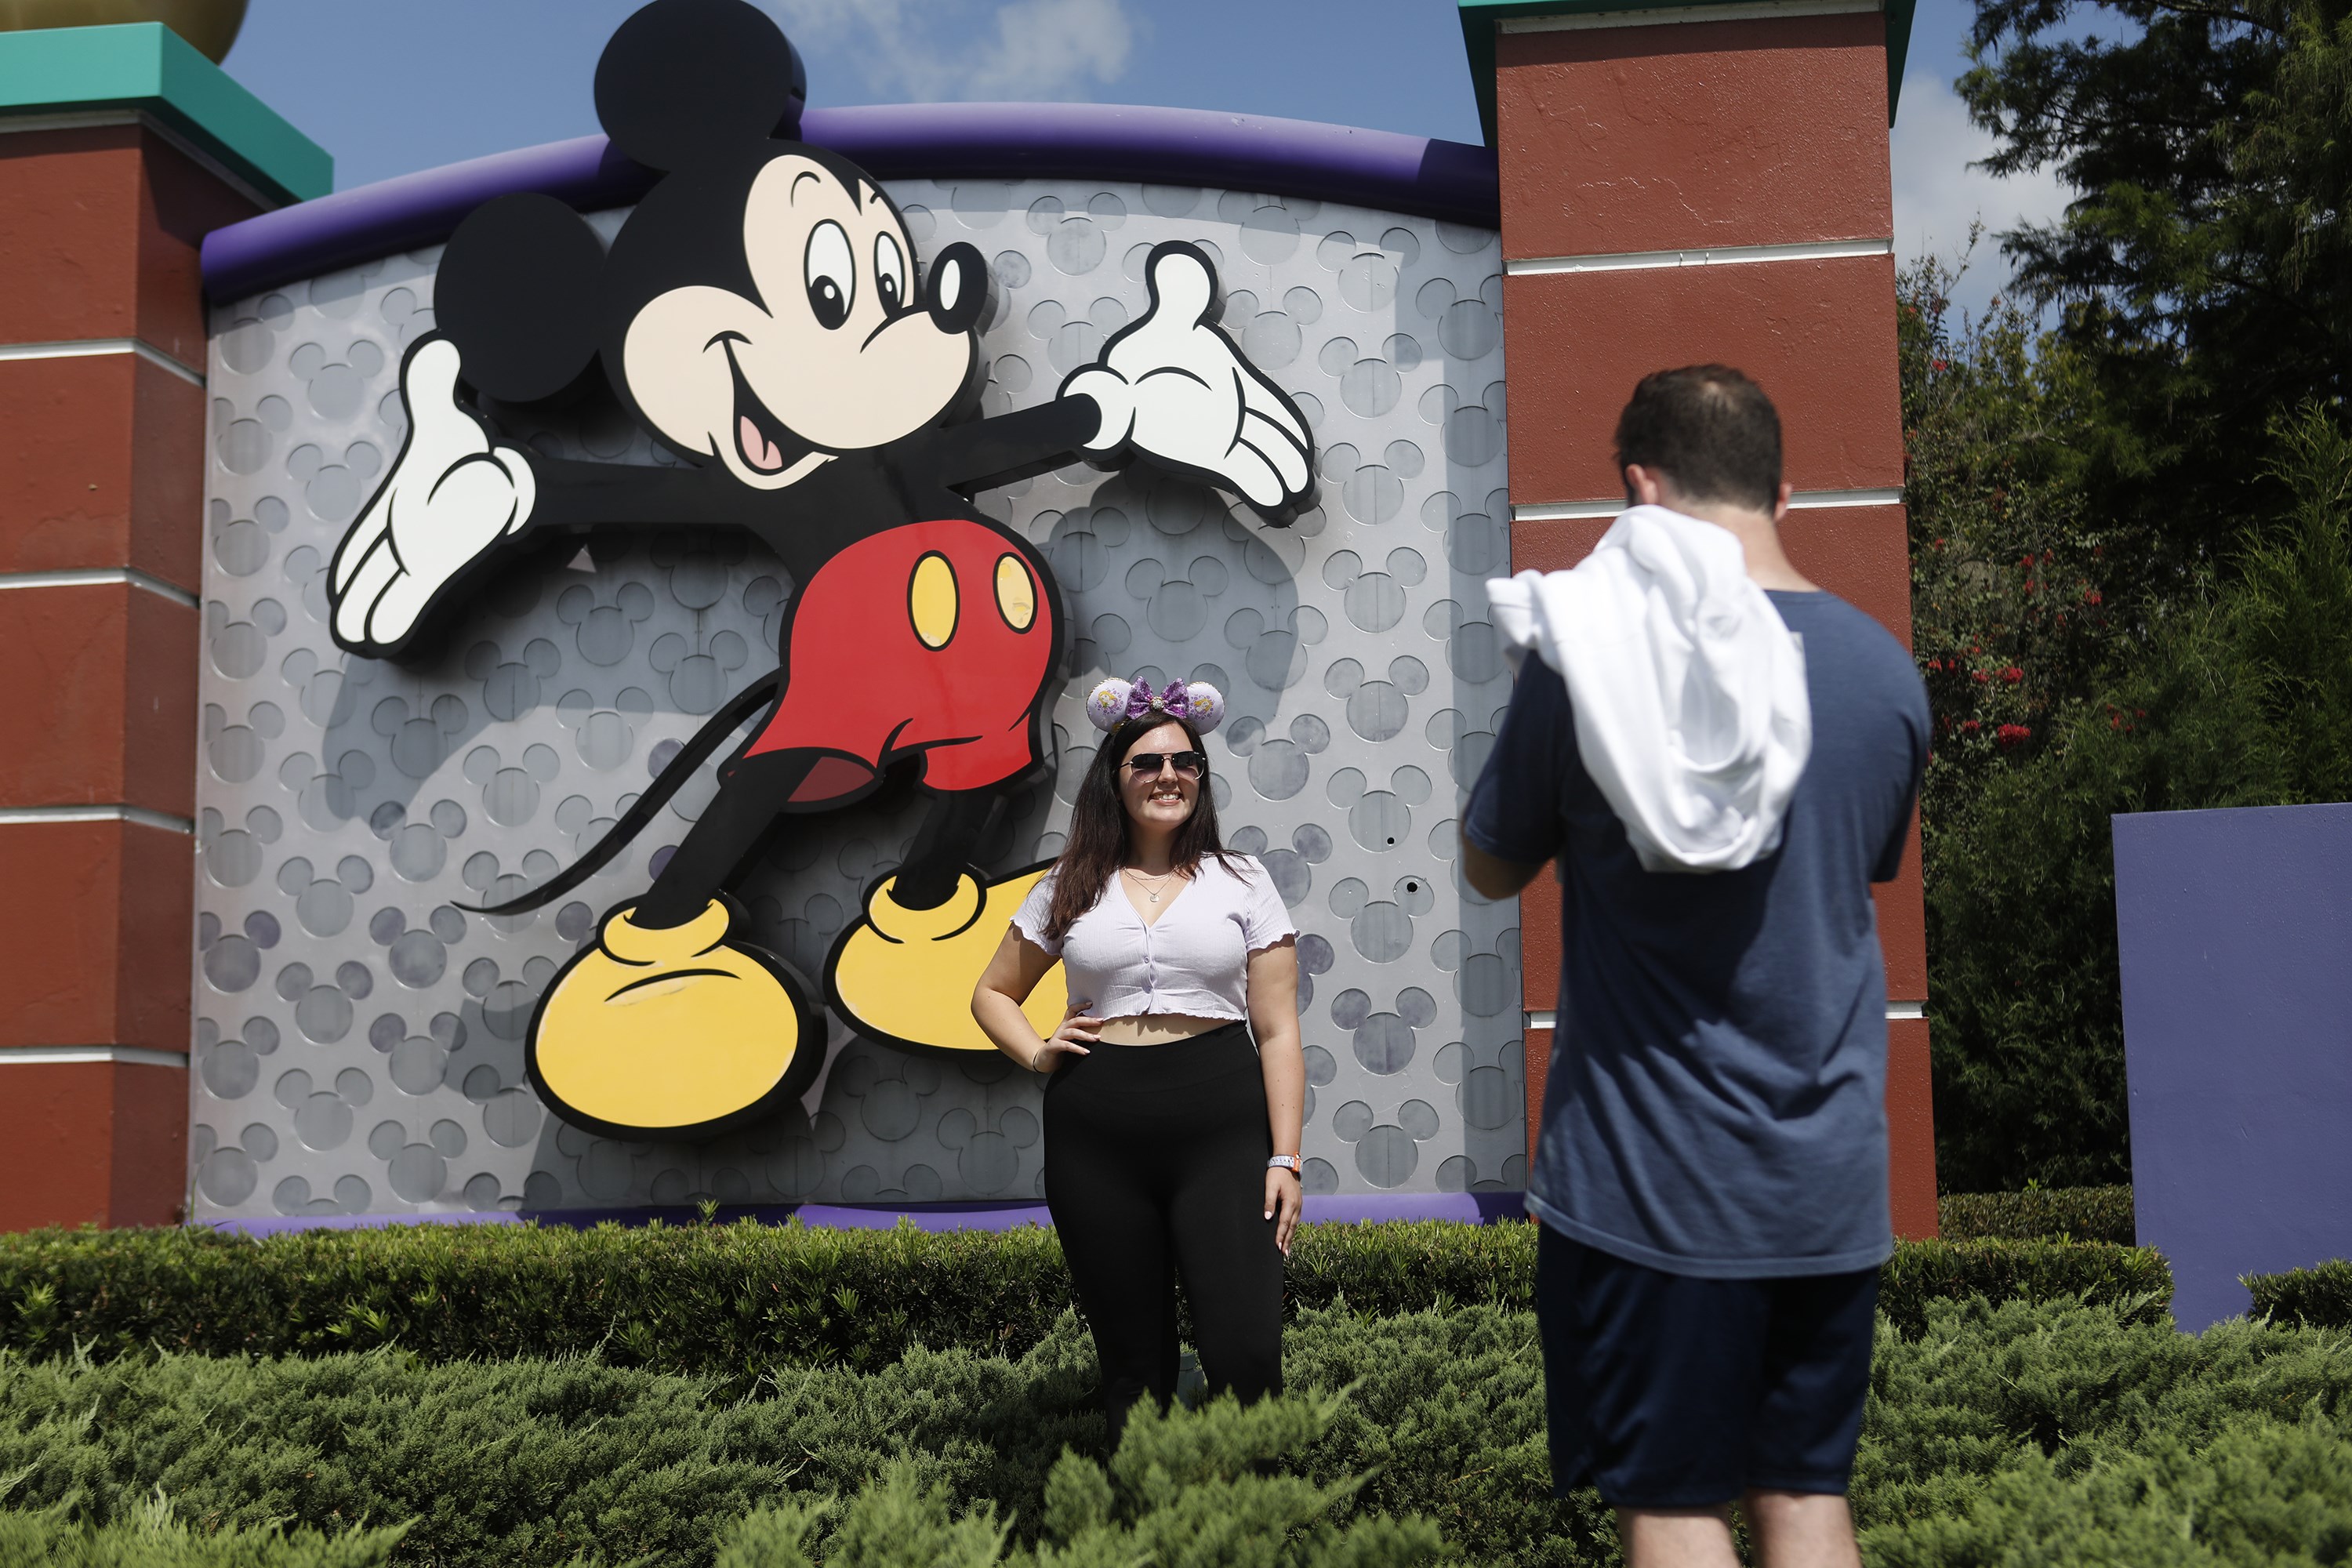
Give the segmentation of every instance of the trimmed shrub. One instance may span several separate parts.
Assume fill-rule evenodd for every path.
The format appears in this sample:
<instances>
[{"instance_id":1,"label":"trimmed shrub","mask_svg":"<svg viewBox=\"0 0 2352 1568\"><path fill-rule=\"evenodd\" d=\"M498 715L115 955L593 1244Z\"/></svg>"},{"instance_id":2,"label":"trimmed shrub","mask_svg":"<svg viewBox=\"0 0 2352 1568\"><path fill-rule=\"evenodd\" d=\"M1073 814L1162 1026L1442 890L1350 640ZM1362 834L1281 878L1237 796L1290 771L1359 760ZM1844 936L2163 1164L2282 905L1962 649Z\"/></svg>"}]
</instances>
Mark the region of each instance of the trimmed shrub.
<instances>
[{"instance_id":1,"label":"trimmed shrub","mask_svg":"<svg viewBox=\"0 0 2352 1568\"><path fill-rule=\"evenodd\" d=\"M0 1347L110 1357L157 1348L209 1353L303 1354L390 1344L433 1362L595 1352L612 1363L731 1377L744 1387L779 1364L880 1367L919 1343L1018 1356L1042 1342L1072 1297L1055 1233L1032 1226L1003 1232L841 1231L746 1223L682 1227L399 1226L361 1231L315 1231L259 1240L194 1229L46 1232L0 1237ZM1383 1315L1460 1303L1531 1306L1536 1234L1531 1225L1391 1224L1302 1226L1285 1275L1291 1314L1339 1303ZM1987 1241L1900 1244L1882 1279L1882 1308L1909 1331L1929 1299L1984 1296L2166 1303L2170 1278L2155 1253L2098 1244Z\"/></svg>"},{"instance_id":2,"label":"trimmed shrub","mask_svg":"<svg viewBox=\"0 0 2352 1568\"><path fill-rule=\"evenodd\" d=\"M168 1355L103 1362L0 1358L0 1476L16 1476L8 1501L100 1523L124 1518L162 1490L184 1516L224 1526L409 1520L403 1559L513 1568L593 1556L709 1563L729 1522L781 1500L848 1496L895 1463L967 1508L992 1501L1023 1545L1100 1529L1148 1534L1139 1507L1162 1502L1150 1471L1179 1478L1280 1455L1297 1485L1252 1500L1228 1497L1217 1516L1307 1508L1309 1482L1335 1525L1439 1499L1440 1518L1398 1539L1432 1543L1449 1519L1465 1522L1473 1557L1517 1560L1520 1542L1560 1536L1541 1472L1539 1368L1529 1315L1476 1308L1385 1320L1309 1312L1289 1334L1289 1383L1303 1398L1234 1413L1227 1429L1135 1422L1110 1468L1108 1513L1078 1515L1064 1453L1099 1454L1104 1426L1089 1399L1097 1373L1087 1334L1069 1313L1022 1360L918 1349L880 1370L782 1368L742 1400L721 1379L670 1376L580 1358L429 1365L394 1350L274 1360ZM1498 1480L1478 1476L1500 1447L1515 1456ZM1378 1563L1379 1531L1357 1543ZM1356 1386L1333 1405L1342 1375Z\"/></svg>"},{"instance_id":3,"label":"trimmed shrub","mask_svg":"<svg viewBox=\"0 0 2352 1568\"><path fill-rule=\"evenodd\" d=\"M65 1521L55 1513L0 1512L0 1561L15 1568L383 1568L391 1562L404 1528L358 1530L331 1535L302 1528L288 1532L270 1528L197 1532L174 1521L167 1505L147 1509L128 1521L99 1526Z\"/></svg>"},{"instance_id":4,"label":"trimmed shrub","mask_svg":"<svg viewBox=\"0 0 2352 1568\"><path fill-rule=\"evenodd\" d=\"M2352 1261L2334 1260L2307 1268L2273 1274L2247 1276L2243 1280L2252 1295L2252 1315L2287 1324L2297 1324L2318 1328L2352 1328Z\"/></svg>"},{"instance_id":5,"label":"trimmed shrub","mask_svg":"<svg viewBox=\"0 0 2352 1568\"><path fill-rule=\"evenodd\" d=\"M1337 1524L1326 1517L1354 1494L1352 1481L1321 1485L1270 1468L1320 1434L1336 1402L1275 1399L1243 1411L1227 1399L1203 1411L1138 1412L1108 1467L1066 1452L1044 1485L1042 1531L1034 1550L1005 1551L1010 1531L988 1501L957 1511L946 1487L926 1482L913 1464L892 1462L843 1510L830 1498L763 1506L725 1531L716 1559L721 1568L972 1568L1004 1563L1045 1568L1124 1568L1137 1563L1249 1564L1254 1568L1405 1568L1438 1558L1444 1543L1428 1521L1369 1516Z\"/></svg>"},{"instance_id":6,"label":"trimmed shrub","mask_svg":"<svg viewBox=\"0 0 2352 1568\"><path fill-rule=\"evenodd\" d=\"M1202 1410L1139 1411L1107 1466L1066 1450L1045 1479L1034 1550L1006 1551L1011 1531L988 1499L956 1507L948 1487L904 1458L886 1463L845 1508L830 1493L756 1502L748 1513L717 1524L716 1563L726 1568L985 1568L1002 1563L1046 1568L1103 1568L1143 1563L1182 1563L1202 1568L1245 1563L1255 1568L1409 1568L1438 1558L1444 1543L1431 1521L1366 1514L1339 1522L1328 1516L1354 1501L1358 1478L1319 1482L1274 1466L1321 1439L1341 1398L1268 1400L1244 1411L1228 1397ZM37 1513L0 1513L0 1560L16 1568L378 1568L392 1562L407 1527L329 1534L233 1527L201 1534L178 1522L161 1489L123 1520L99 1524L67 1517L76 1510L65 1499ZM604 1561L591 1549L572 1561Z\"/></svg>"},{"instance_id":7,"label":"trimmed shrub","mask_svg":"<svg viewBox=\"0 0 2352 1568\"><path fill-rule=\"evenodd\" d=\"M1915 1338L1880 1341L1853 1494L1866 1561L1906 1568L1990 1568L1996 1564L2050 1563L2089 1568L2346 1562L2352 1536L2352 1342L2342 1335L2238 1321L2188 1337L2164 1323L2126 1321L2110 1310L1982 1302L1932 1304L1925 1331Z\"/></svg>"},{"instance_id":8,"label":"trimmed shrub","mask_svg":"<svg viewBox=\"0 0 2352 1568\"><path fill-rule=\"evenodd\" d=\"M2126 1184L2106 1186L2040 1188L2026 1191L1943 1194L1938 1199L1940 1234L1947 1240L1987 1238L2034 1239L2058 1238L2133 1245L2136 1239L2133 1189Z\"/></svg>"},{"instance_id":9,"label":"trimmed shrub","mask_svg":"<svg viewBox=\"0 0 2352 1568\"><path fill-rule=\"evenodd\" d=\"M1303 1312L1285 1342L1291 1400L1233 1414L1228 1429L1171 1418L1101 1467L1101 1418L1085 1405L1096 1373L1083 1330L1067 1315L1022 1360L919 1350L879 1370L779 1368L747 1401L719 1378L672 1376L578 1359L430 1365L394 1350L274 1361L168 1355L106 1363L0 1357L0 1476L17 1476L8 1501L100 1526L132 1516L160 1490L203 1530L409 1520L401 1560L524 1568L585 1556L701 1563L741 1545L761 1509L760 1561L793 1562L778 1540L822 1541L828 1563L845 1552L829 1503L884 1477L901 1508L926 1508L942 1561L961 1562L975 1512L1017 1552L1072 1567L1145 1557L1152 1531L1288 1509L1306 1553L1327 1524L1377 1563L1443 1538L1469 1562L1595 1568L1615 1562L1613 1530L1595 1497L1549 1498L1540 1361L1532 1315L1481 1306L1378 1319L1334 1310ZM2141 1480L2241 1489L2243 1506L2189 1521L2340 1563L2352 1539L2328 1534L2352 1492L2331 1479L2352 1452L2352 1338L2242 1321L2193 1337L2102 1307L1932 1302L1919 1335L1881 1334L1855 1476L1855 1514L1884 1561L1967 1563L2063 1560L2069 1498L2128 1547L2141 1506L2180 1533L2181 1511ZM1170 1500L1186 1485L1287 1478L1285 1486L1203 1506ZM2233 1478L2265 1452L2279 1461L2276 1478L2245 1489ZM1384 1516L1397 1523L1357 1538L1343 1527ZM1205 1536L1194 1543L1206 1562L1225 1547Z\"/></svg>"},{"instance_id":10,"label":"trimmed shrub","mask_svg":"<svg viewBox=\"0 0 2352 1568\"><path fill-rule=\"evenodd\" d=\"M2069 1568L2268 1568L2283 1563L2342 1563L2352 1525L2352 1432L2322 1417L2295 1426L2256 1422L2226 1431L2207 1449L2195 1453L2175 1439L2157 1436L2147 1452L2102 1457L2074 1474L2037 1449L2029 1449L2007 1469L1990 1478L1963 1515L1937 1515L1879 1526L1862 1534L1864 1557L1880 1568L1981 1568L1988 1564L2061 1563Z\"/></svg>"},{"instance_id":11,"label":"trimmed shrub","mask_svg":"<svg viewBox=\"0 0 2352 1568\"><path fill-rule=\"evenodd\" d=\"M2172 1288L2168 1267L2154 1249L2080 1241L1980 1239L1966 1241L1928 1241L1900 1245L1882 1271L1879 1308L1906 1335L1921 1331L1934 1304L1978 1299L2053 1302L2068 1298L2112 1307L2126 1321L2170 1324L2168 1313Z\"/></svg>"}]
</instances>

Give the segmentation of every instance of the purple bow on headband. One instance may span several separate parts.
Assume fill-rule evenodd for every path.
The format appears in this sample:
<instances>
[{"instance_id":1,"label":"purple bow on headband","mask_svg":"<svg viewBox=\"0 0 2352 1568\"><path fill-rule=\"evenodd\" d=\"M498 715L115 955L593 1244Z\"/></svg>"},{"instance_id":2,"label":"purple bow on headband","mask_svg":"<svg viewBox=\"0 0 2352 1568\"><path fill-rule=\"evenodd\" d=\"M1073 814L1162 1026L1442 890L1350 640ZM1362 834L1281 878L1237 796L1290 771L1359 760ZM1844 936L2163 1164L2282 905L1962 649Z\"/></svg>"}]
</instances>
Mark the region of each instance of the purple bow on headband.
<instances>
[{"instance_id":1,"label":"purple bow on headband","mask_svg":"<svg viewBox=\"0 0 2352 1568\"><path fill-rule=\"evenodd\" d=\"M1216 729L1224 716L1223 699L1215 688L1205 683L1170 679L1163 689L1155 692L1147 682L1131 683L1116 678L1102 681L1089 692L1085 707L1089 721L1099 730L1109 733L1124 723L1159 714L1185 720L1203 735Z\"/></svg>"},{"instance_id":2,"label":"purple bow on headband","mask_svg":"<svg viewBox=\"0 0 2352 1568\"><path fill-rule=\"evenodd\" d=\"M1185 685L1180 680L1171 679L1163 692L1154 694L1146 682L1139 682L1129 693L1124 715L1127 719L1139 718L1155 710L1174 714L1184 714L1190 710L1191 703Z\"/></svg>"}]
</instances>

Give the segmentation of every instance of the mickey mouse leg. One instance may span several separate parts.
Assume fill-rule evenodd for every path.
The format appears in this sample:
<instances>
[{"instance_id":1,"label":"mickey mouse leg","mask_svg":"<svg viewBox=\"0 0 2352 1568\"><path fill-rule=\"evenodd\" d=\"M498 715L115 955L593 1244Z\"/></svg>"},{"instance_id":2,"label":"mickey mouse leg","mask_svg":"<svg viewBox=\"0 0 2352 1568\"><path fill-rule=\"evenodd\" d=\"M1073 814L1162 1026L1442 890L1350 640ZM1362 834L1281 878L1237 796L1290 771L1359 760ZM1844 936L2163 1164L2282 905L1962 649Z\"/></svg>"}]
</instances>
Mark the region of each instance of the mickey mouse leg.
<instances>
[{"instance_id":1,"label":"mickey mouse leg","mask_svg":"<svg viewBox=\"0 0 2352 1568\"><path fill-rule=\"evenodd\" d=\"M722 786L643 899L607 913L596 939L559 974L535 1020L528 1058L535 1084L564 1118L589 1128L635 1137L691 1137L722 1131L804 1090L822 1063L824 1033L802 988L780 958L741 938L742 910L723 890L776 821L779 808L814 765L808 753L789 752L739 759L720 771Z\"/></svg>"},{"instance_id":2,"label":"mickey mouse leg","mask_svg":"<svg viewBox=\"0 0 2352 1568\"><path fill-rule=\"evenodd\" d=\"M738 758L717 770L721 785L638 904L632 919L641 927L667 928L681 925L703 913L712 900L731 883L781 817L781 809L813 769L816 754L803 752L778 752Z\"/></svg>"},{"instance_id":3,"label":"mickey mouse leg","mask_svg":"<svg viewBox=\"0 0 2352 1568\"><path fill-rule=\"evenodd\" d=\"M894 900L903 910L934 910L952 897L972 858L974 849L985 837L1004 806L1004 796L993 791L978 791L936 797L895 879Z\"/></svg>"},{"instance_id":4,"label":"mickey mouse leg","mask_svg":"<svg viewBox=\"0 0 2352 1568\"><path fill-rule=\"evenodd\" d=\"M835 1006L865 1031L904 1046L935 1049L988 1051L995 1049L971 1016L971 998L980 975L1002 942L1013 915L1047 868L1043 863L991 883L970 864L1005 801L1001 790L988 789L939 795L898 871L870 890L864 913L837 943L828 972L828 986ZM1043 1035L1057 1026L1066 1004L1062 973L1057 965L1035 989L1023 1009Z\"/></svg>"}]
</instances>

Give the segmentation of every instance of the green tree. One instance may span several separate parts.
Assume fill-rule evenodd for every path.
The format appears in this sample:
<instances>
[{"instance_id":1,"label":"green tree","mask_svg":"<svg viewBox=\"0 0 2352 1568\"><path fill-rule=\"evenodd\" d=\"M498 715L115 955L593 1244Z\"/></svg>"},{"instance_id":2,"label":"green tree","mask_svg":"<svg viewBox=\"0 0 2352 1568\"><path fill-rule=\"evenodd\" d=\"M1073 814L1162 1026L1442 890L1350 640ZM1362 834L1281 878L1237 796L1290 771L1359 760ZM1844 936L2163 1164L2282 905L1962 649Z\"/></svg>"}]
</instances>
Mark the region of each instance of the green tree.
<instances>
[{"instance_id":1,"label":"green tree","mask_svg":"<svg viewBox=\"0 0 2352 1568\"><path fill-rule=\"evenodd\" d=\"M2063 306L2061 331L2105 401L2126 415L2078 431L2105 516L2135 524L2154 563L2185 574L2234 538L2248 512L2267 504L2258 455L2272 420L2312 399L2340 406L2352 377L2352 0L2117 0L2093 8L2081 0L1977 0L1971 68L1958 84L1976 122L1996 133L1995 174L2053 166L2077 195L2061 221L2003 237L2020 286L2034 301ZM2125 24L2120 36L2075 32L2083 14Z\"/></svg>"},{"instance_id":2,"label":"green tree","mask_svg":"<svg viewBox=\"0 0 2352 1568\"><path fill-rule=\"evenodd\" d=\"M1989 773L1937 822L1927 879L1940 1176L1950 1189L2092 1184L2129 1174L2110 827L2111 813L2325 802L2352 795L2352 443L2318 408L2273 424L2263 473L2289 499L2173 605L2158 608L2098 696L2072 707L2043 747L2019 765Z\"/></svg>"}]
</instances>

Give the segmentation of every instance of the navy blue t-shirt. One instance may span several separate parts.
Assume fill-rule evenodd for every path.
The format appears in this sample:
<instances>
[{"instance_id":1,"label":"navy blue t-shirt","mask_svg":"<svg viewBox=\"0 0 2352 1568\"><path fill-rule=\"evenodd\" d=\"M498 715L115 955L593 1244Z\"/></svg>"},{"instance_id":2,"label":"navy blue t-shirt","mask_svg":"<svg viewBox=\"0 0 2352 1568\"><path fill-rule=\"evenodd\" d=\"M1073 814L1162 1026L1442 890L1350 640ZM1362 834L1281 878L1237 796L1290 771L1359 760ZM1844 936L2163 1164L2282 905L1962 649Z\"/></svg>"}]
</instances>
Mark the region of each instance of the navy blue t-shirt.
<instances>
[{"instance_id":1,"label":"navy blue t-shirt","mask_svg":"<svg viewBox=\"0 0 2352 1568\"><path fill-rule=\"evenodd\" d=\"M1562 884L1561 990L1528 1205L1538 1218L1572 1238L1626 1259L1678 1274L1722 1279L1827 1274L1875 1267L1891 1250L1885 1111L1885 981L1869 884L1895 875L1928 745L1928 708L1921 679L1903 646L1864 614L1828 593L1772 592L1770 599L1803 646L1813 741L1775 853L1738 871L1701 874L1643 871L1620 822L1580 761L1568 693L1559 675L1530 655L1464 820L1467 838L1492 856L1531 866L1557 858Z\"/></svg>"}]
</instances>

